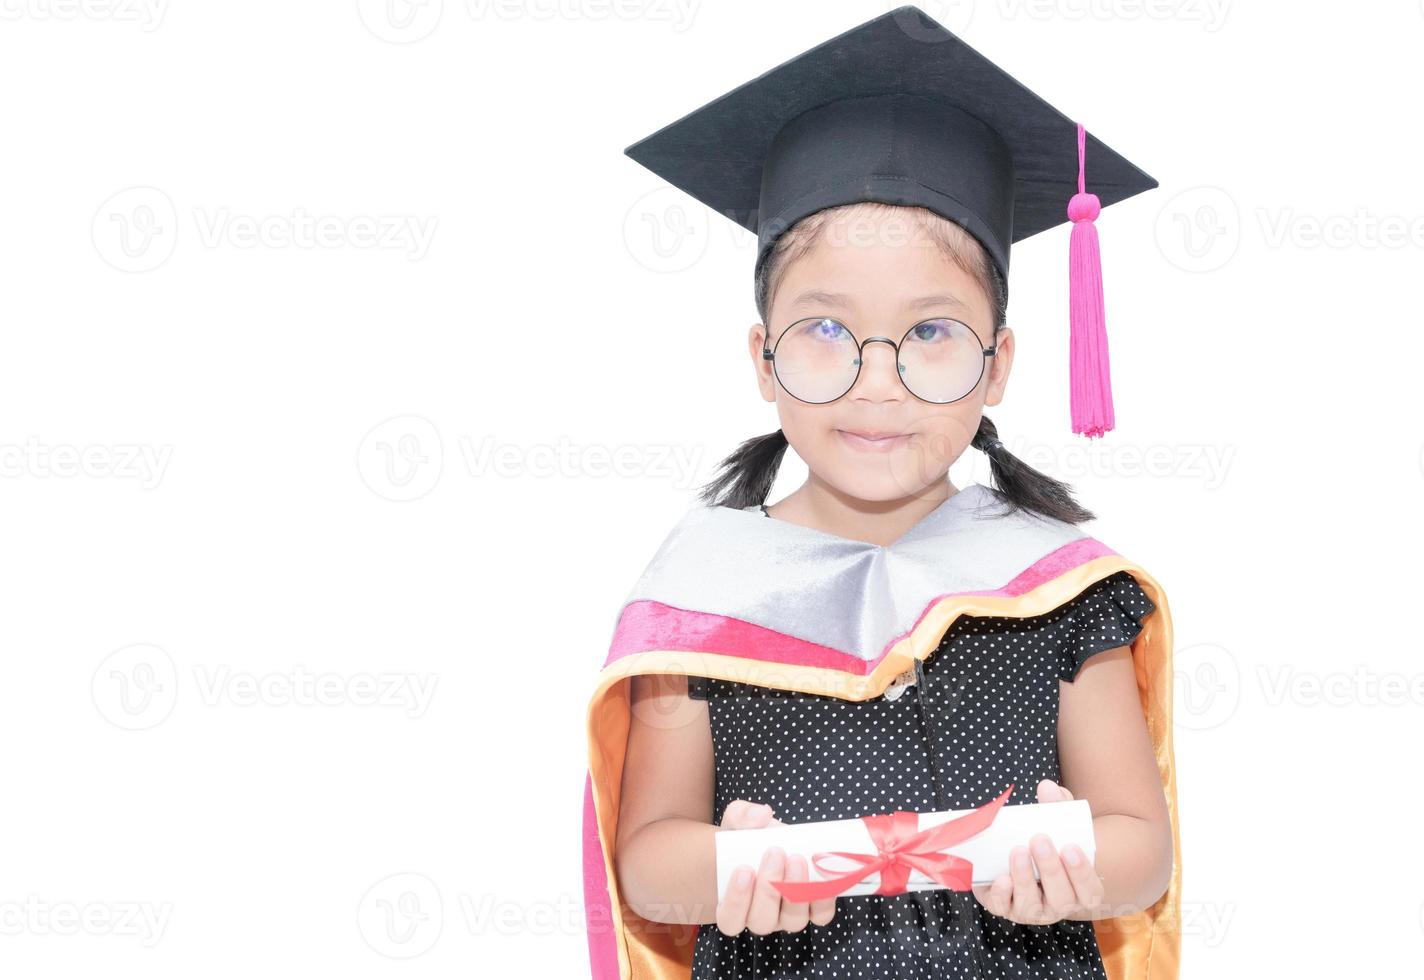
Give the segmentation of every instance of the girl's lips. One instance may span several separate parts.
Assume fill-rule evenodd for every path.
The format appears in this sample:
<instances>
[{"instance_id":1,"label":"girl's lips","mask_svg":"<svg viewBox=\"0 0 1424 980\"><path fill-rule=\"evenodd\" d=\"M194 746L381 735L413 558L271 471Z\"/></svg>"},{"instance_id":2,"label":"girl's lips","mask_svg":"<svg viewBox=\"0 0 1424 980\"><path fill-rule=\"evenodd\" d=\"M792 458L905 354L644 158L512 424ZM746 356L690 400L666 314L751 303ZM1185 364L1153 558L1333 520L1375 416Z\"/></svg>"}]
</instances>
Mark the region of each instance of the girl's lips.
<instances>
[{"instance_id":1,"label":"girl's lips","mask_svg":"<svg viewBox=\"0 0 1424 980\"><path fill-rule=\"evenodd\" d=\"M887 452L904 444L909 438L909 434L904 434L877 439L869 439L863 436L843 430L836 430L847 445L856 450L872 452Z\"/></svg>"}]
</instances>

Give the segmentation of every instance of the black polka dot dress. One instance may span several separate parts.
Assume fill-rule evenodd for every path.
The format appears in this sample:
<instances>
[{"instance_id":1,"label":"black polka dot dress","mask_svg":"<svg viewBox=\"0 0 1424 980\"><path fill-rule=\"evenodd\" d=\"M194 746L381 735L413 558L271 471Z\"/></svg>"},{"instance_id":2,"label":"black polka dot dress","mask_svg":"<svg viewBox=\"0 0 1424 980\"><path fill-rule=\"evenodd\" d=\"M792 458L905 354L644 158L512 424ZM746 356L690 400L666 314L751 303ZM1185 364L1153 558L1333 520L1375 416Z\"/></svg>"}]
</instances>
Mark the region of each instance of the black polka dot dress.
<instances>
[{"instance_id":1,"label":"black polka dot dress","mask_svg":"<svg viewBox=\"0 0 1424 980\"><path fill-rule=\"evenodd\" d=\"M1154 605L1130 574L1119 571L1049 613L1033 617L960 617L950 626L935 652L917 667L914 684L861 703L710 678L689 678L689 696L707 701L714 751L714 824L735 798L766 803L785 824L847 818L899 810L922 812L979 807L1014 783L1007 805L1035 803L1037 782L1060 779L1056 737L1060 680L1072 681L1081 665L1095 653L1132 643ZM723 934L713 923L700 926L693 951L692 980L720 978L1097 978L1107 980L1091 921L1063 920L1043 926L1017 923L985 910L971 892L936 889L891 896L839 896L832 921L793 932Z\"/></svg>"}]
</instances>

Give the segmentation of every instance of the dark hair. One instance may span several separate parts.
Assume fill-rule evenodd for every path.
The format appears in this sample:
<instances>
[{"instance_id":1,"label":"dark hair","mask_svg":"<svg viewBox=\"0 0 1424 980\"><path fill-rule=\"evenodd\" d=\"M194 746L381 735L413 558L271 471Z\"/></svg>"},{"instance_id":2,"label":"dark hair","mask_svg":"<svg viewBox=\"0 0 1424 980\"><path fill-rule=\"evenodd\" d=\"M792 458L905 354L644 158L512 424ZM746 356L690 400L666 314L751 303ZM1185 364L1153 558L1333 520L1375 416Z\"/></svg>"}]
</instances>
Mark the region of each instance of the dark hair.
<instances>
[{"instance_id":1,"label":"dark hair","mask_svg":"<svg viewBox=\"0 0 1424 980\"><path fill-rule=\"evenodd\" d=\"M819 238L828 221L845 209L879 212L886 210L911 213L945 254L976 279L992 302L995 338L1005 328L1007 300L1005 281L980 244L962 227L926 209L869 202L861 202L816 211L782 233L754 271L755 303L762 323L766 323L773 293L788 264L807 253ZM1033 469L1008 451L998 439L997 427L983 414L971 445L987 453L994 485L988 488L1007 508L1006 513L1022 510L1074 524L1092 520L1096 516L1072 499L1070 486ZM705 505L743 508L766 503L788 443L781 429L746 440L721 462L716 476L699 490L699 498Z\"/></svg>"}]
</instances>

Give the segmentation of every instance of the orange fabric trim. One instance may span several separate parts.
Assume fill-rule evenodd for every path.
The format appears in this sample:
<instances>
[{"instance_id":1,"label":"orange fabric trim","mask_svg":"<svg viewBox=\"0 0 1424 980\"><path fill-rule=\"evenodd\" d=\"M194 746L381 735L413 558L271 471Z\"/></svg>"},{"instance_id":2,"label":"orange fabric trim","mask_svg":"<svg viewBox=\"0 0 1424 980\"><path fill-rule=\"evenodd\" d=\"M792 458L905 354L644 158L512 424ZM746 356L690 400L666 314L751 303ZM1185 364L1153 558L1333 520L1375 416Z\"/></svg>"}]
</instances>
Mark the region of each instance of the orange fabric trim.
<instances>
[{"instance_id":1,"label":"orange fabric trim","mask_svg":"<svg viewBox=\"0 0 1424 980\"><path fill-rule=\"evenodd\" d=\"M629 678L636 674L692 674L857 700L879 696L898 673L934 652L948 627L961 615L1030 617L1050 612L1105 577L1121 570L1130 572L1156 606L1131 648L1139 695L1167 801L1172 828L1173 868L1168 889L1156 903L1139 913L1094 921L1094 929L1109 980L1175 980L1179 977L1181 857L1172 732L1172 625L1164 590L1143 569L1118 555L1106 555L1085 563L1019 596L948 596L932 607L908 635L895 644L872 673L861 677L837 670L752 661L740 656L680 651L654 651L626 656L606 666L599 677L588 711L589 768L596 816L610 890L613 922L598 926L614 930L622 980L687 980L690 976L696 926L648 921L622 903L612 858L629 726Z\"/></svg>"}]
</instances>

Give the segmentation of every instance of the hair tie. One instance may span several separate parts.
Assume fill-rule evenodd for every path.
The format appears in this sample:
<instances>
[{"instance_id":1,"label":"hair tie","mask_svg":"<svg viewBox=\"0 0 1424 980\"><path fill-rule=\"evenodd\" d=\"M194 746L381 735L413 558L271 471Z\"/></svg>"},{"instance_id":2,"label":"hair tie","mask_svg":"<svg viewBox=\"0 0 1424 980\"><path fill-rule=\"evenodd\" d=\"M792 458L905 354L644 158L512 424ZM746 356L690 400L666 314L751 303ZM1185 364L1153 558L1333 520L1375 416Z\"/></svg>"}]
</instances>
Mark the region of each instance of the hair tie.
<instances>
[{"instance_id":1,"label":"hair tie","mask_svg":"<svg viewBox=\"0 0 1424 980\"><path fill-rule=\"evenodd\" d=\"M992 439L984 447L984 451L986 454L990 454L999 449L1003 448L1003 443L997 439Z\"/></svg>"}]
</instances>

